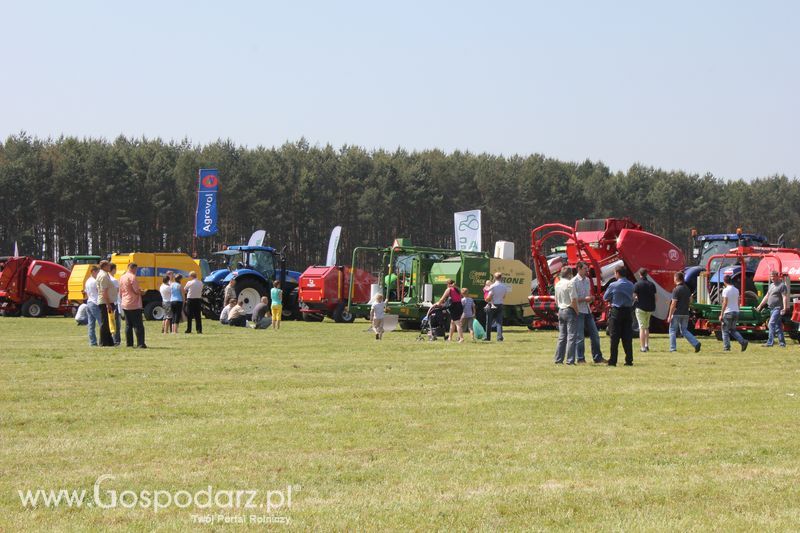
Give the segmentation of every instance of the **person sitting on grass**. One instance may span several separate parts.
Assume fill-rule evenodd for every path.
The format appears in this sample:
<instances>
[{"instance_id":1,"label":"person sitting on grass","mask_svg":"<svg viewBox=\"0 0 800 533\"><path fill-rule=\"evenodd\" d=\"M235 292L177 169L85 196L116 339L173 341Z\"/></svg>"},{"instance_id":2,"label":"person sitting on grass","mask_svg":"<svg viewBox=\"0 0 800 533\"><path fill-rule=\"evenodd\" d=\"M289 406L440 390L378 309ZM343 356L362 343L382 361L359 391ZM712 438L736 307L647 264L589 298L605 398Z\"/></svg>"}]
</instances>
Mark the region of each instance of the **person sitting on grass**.
<instances>
[{"instance_id":1,"label":"person sitting on grass","mask_svg":"<svg viewBox=\"0 0 800 533\"><path fill-rule=\"evenodd\" d=\"M229 312L228 319L228 324L231 326L242 327L246 327L247 316L243 306L244 301L240 299Z\"/></svg>"},{"instance_id":2,"label":"person sitting on grass","mask_svg":"<svg viewBox=\"0 0 800 533\"><path fill-rule=\"evenodd\" d=\"M272 321L270 314L269 297L264 296L258 304L254 307L251 319L251 326L255 329L268 329Z\"/></svg>"},{"instance_id":3,"label":"person sitting on grass","mask_svg":"<svg viewBox=\"0 0 800 533\"><path fill-rule=\"evenodd\" d=\"M383 324L385 315L385 303L383 294L377 294L375 297L375 302L372 304L370 312L370 321L372 325L372 328L375 333L376 340L381 340L384 332Z\"/></svg>"},{"instance_id":4,"label":"person sitting on grass","mask_svg":"<svg viewBox=\"0 0 800 533\"><path fill-rule=\"evenodd\" d=\"M78 308L74 317L75 321L78 326L84 326L88 325L89 318L88 317L88 305L85 303L81 303Z\"/></svg>"},{"instance_id":5,"label":"person sitting on grass","mask_svg":"<svg viewBox=\"0 0 800 533\"><path fill-rule=\"evenodd\" d=\"M220 316L220 323L224 325L228 325L229 319L229 314L232 308L236 305L237 301L235 298L230 298L232 299L227 300L227 304L222 310Z\"/></svg>"}]
</instances>

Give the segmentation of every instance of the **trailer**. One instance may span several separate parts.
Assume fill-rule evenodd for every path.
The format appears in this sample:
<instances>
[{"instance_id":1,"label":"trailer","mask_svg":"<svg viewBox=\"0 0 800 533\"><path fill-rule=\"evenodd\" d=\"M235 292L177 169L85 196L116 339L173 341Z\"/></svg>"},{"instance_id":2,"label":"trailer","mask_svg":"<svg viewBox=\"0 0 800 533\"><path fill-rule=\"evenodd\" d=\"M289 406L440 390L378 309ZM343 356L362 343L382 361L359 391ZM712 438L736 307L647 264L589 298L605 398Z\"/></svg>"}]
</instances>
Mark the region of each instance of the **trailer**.
<instances>
[{"instance_id":1,"label":"trailer","mask_svg":"<svg viewBox=\"0 0 800 533\"><path fill-rule=\"evenodd\" d=\"M346 309L351 283L351 271L354 285L354 303L367 303L370 299L370 287L377 282L377 278L364 270L353 270L347 266L309 266L300 276L299 281L298 297L300 311L304 320L309 321L320 321L327 317L338 323L352 323L356 317Z\"/></svg>"}]
</instances>

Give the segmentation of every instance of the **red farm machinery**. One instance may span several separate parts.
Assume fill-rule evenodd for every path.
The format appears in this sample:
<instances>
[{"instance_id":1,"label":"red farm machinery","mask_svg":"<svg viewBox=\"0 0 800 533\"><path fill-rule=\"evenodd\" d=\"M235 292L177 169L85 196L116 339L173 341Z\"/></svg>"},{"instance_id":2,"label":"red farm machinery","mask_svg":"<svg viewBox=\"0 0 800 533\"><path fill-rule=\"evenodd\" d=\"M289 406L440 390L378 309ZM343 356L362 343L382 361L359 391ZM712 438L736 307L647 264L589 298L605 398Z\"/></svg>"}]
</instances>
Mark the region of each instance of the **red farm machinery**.
<instances>
[{"instance_id":1,"label":"red farm machinery","mask_svg":"<svg viewBox=\"0 0 800 533\"><path fill-rule=\"evenodd\" d=\"M24 256L0 257L0 313L11 316L42 317L48 314L68 314L70 310L66 297L68 292L67 283L71 272L60 264Z\"/></svg>"},{"instance_id":2,"label":"red farm machinery","mask_svg":"<svg viewBox=\"0 0 800 533\"><path fill-rule=\"evenodd\" d=\"M562 265L575 266L578 261L584 261L589 267L594 301L591 305L592 311L600 326L607 322L607 307L602 298L604 290L613 279L616 268L624 265L630 278L635 281L639 269L646 268L657 288L656 309L653 316L662 321L666 320L674 284L673 274L684 269L684 255L680 248L663 238L643 230L642 226L627 218L609 218L605 219L582 219L577 221L573 227L558 223L545 224L531 231L532 260L535 276L534 291L529 300L535 316L531 327L535 329L556 327L558 323L557 308L553 292L558 271ZM546 245L553 241L565 242L566 256L561 261L548 258Z\"/></svg>"},{"instance_id":3,"label":"red farm machinery","mask_svg":"<svg viewBox=\"0 0 800 533\"><path fill-rule=\"evenodd\" d=\"M300 275L298 296L302 318L307 321L320 321L328 317L339 323L352 323L355 317L347 308L348 297L350 294L351 268L346 266L310 266ZM357 303L367 303L370 299L371 285L378 282L376 278L364 270L356 269L353 273L353 301Z\"/></svg>"}]
</instances>

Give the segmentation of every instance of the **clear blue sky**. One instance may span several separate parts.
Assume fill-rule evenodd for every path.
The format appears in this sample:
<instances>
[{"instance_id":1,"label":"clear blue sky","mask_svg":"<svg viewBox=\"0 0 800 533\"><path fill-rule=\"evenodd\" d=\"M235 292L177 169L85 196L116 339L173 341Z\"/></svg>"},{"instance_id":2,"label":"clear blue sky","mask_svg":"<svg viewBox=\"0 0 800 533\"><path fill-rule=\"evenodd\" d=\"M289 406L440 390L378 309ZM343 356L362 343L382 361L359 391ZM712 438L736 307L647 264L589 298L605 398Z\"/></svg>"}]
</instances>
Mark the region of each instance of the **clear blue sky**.
<instances>
[{"instance_id":1,"label":"clear blue sky","mask_svg":"<svg viewBox=\"0 0 800 533\"><path fill-rule=\"evenodd\" d=\"M389 148L463 150L509 155L539 153L565 160L601 160L617 171L636 163L732 178L751 178L779 173L800 177L800 152L797 132L800 116L800 3L788 1L554 2L379 2L108 2L5 2L2 11L0 87L0 137L24 130L40 137L67 135L113 138L120 134L208 142L223 137L248 146L273 146L305 136L311 143Z\"/></svg>"}]
</instances>

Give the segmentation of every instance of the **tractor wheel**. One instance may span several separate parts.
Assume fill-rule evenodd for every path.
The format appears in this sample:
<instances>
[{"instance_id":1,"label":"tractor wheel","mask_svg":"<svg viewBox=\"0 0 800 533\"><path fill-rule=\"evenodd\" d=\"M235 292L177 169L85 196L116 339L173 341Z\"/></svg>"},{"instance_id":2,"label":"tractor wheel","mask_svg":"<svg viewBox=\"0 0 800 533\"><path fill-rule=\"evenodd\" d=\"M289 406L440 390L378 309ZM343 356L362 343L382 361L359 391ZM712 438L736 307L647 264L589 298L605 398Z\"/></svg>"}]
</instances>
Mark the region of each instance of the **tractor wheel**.
<instances>
[{"instance_id":1,"label":"tractor wheel","mask_svg":"<svg viewBox=\"0 0 800 533\"><path fill-rule=\"evenodd\" d=\"M296 291L290 294L288 301L283 304L282 309L282 320L297 320L301 318L300 315L301 314L299 309L297 295Z\"/></svg>"},{"instance_id":2,"label":"tractor wheel","mask_svg":"<svg viewBox=\"0 0 800 533\"><path fill-rule=\"evenodd\" d=\"M243 280L238 280L236 284L237 294L237 299L241 302L246 315L251 316L255 305L260 302L261 297L267 295L267 291L263 284L255 279L249 278L251 279L246 278Z\"/></svg>"},{"instance_id":3,"label":"tractor wheel","mask_svg":"<svg viewBox=\"0 0 800 533\"><path fill-rule=\"evenodd\" d=\"M163 306L161 302L157 301L153 301L145 305L143 312L143 315L146 320L153 321L163 321L166 315L166 311Z\"/></svg>"},{"instance_id":4,"label":"tractor wheel","mask_svg":"<svg viewBox=\"0 0 800 533\"><path fill-rule=\"evenodd\" d=\"M32 298L22 303L21 310L22 316L34 318L40 318L46 316L46 309L42 301L36 298Z\"/></svg>"},{"instance_id":5,"label":"tractor wheel","mask_svg":"<svg viewBox=\"0 0 800 533\"><path fill-rule=\"evenodd\" d=\"M745 306L757 306L759 303L758 295L755 292L747 290L749 291L745 291Z\"/></svg>"},{"instance_id":6,"label":"tractor wheel","mask_svg":"<svg viewBox=\"0 0 800 533\"><path fill-rule=\"evenodd\" d=\"M351 323L355 320L355 316L351 313L347 311L345 304L341 304L334 310L333 317L334 321L338 323Z\"/></svg>"}]
</instances>

